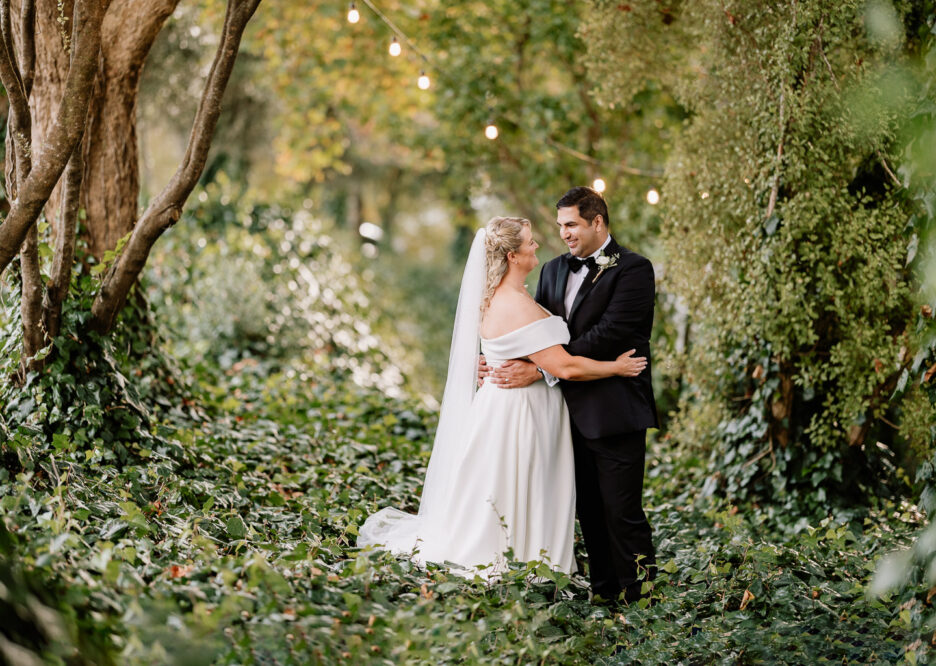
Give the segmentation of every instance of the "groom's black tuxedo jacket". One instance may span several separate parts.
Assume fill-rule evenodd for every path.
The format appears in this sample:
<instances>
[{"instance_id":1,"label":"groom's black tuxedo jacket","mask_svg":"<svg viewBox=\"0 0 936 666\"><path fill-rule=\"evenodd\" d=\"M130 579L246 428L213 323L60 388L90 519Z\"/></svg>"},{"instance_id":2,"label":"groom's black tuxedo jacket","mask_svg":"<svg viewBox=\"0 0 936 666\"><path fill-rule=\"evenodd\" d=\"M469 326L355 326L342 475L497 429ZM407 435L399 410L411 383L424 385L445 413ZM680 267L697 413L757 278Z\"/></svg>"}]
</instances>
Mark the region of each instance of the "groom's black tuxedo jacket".
<instances>
[{"instance_id":1,"label":"groom's black tuxedo jacket","mask_svg":"<svg viewBox=\"0 0 936 666\"><path fill-rule=\"evenodd\" d=\"M636 349L635 356L646 356L648 363L644 371L636 378L614 377L592 381L562 381L561 386L573 423L584 436L592 440L658 426L656 407L651 385L650 340L654 314L655 282L653 267L649 260L618 245L612 238L603 253L609 257L618 256L615 266L607 269L593 282L599 270L591 268L576 296L570 313L565 312L565 291L570 270L566 254L550 261L541 270L535 300L556 315L565 317L572 338L566 348L569 354L610 361L629 349Z\"/></svg>"}]
</instances>

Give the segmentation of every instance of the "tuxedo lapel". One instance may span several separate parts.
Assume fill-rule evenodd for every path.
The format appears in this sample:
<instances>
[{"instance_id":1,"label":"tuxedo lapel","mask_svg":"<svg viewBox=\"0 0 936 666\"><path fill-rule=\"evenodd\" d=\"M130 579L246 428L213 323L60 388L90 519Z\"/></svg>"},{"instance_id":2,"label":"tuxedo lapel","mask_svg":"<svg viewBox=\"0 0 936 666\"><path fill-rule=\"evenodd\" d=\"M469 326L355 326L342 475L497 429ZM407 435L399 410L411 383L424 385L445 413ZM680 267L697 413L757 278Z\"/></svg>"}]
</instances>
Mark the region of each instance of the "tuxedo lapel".
<instances>
[{"instance_id":1,"label":"tuxedo lapel","mask_svg":"<svg viewBox=\"0 0 936 666\"><path fill-rule=\"evenodd\" d=\"M574 315L582 301L594 285L594 279L597 274L598 268L589 270L574 299L571 310L568 314L567 321L571 322Z\"/></svg>"},{"instance_id":2,"label":"tuxedo lapel","mask_svg":"<svg viewBox=\"0 0 936 666\"><path fill-rule=\"evenodd\" d=\"M563 255L558 263L556 279L555 290L552 298L553 302L556 306L553 310L554 313L558 313L566 316L564 304L566 287L570 270L569 265ZM565 318L568 322L568 317Z\"/></svg>"},{"instance_id":3,"label":"tuxedo lapel","mask_svg":"<svg viewBox=\"0 0 936 666\"><path fill-rule=\"evenodd\" d=\"M584 299L594 286L599 270L596 268L590 270L575 297L571 310L568 314L567 321L571 322L573 316ZM605 256L621 255L621 248L612 237L609 242L604 251ZM568 274L568 266L566 263L566 278ZM615 269L609 267L605 272ZM563 295L565 282L563 281Z\"/></svg>"}]
</instances>

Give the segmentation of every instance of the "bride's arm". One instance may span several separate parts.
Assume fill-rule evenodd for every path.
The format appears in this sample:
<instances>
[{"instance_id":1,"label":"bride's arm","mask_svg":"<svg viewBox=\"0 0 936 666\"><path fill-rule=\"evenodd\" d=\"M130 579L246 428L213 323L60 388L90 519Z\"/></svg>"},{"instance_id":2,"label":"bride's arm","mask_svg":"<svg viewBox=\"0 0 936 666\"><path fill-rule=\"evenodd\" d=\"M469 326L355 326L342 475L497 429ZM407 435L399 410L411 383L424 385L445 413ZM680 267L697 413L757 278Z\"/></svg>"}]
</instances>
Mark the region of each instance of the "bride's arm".
<instances>
[{"instance_id":1,"label":"bride's arm","mask_svg":"<svg viewBox=\"0 0 936 666\"><path fill-rule=\"evenodd\" d=\"M533 368L538 367L561 379L576 381L586 381L616 376L637 376L646 366L646 357L633 357L634 349L622 354L614 361L598 361L587 357L570 355L563 346L557 344L529 355L530 361L534 364L529 371L539 373ZM487 323L500 325L491 328L515 330L521 326L543 319L544 314L541 308L528 297L507 293L501 294L495 293L496 305L501 306L492 314L489 310L489 315L497 318ZM499 381L495 375L493 383L503 387L514 386L510 381ZM520 360L514 362L523 367L530 365ZM529 385L533 381L527 381L516 386ZM494 301L490 310L494 310Z\"/></svg>"},{"instance_id":2,"label":"bride's arm","mask_svg":"<svg viewBox=\"0 0 936 666\"><path fill-rule=\"evenodd\" d=\"M572 356L560 345L555 345L538 352L528 355L531 361L551 374L561 379L575 381L587 381L614 376L634 377L640 374L647 366L646 357L632 357L636 350L632 349L617 357L616 361L599 361L581 356Z\"/></svg>"}]
</instances>

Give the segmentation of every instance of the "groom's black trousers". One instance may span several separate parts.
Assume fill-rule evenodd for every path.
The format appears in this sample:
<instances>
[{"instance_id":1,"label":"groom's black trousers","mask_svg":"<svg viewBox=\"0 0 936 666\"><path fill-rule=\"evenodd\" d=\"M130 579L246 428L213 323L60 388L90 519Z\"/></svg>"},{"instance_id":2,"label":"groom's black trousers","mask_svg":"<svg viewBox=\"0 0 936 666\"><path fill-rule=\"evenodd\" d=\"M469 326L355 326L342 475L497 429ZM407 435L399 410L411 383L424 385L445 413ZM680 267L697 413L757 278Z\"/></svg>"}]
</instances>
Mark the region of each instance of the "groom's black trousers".
<instances>
[{"instance_id":1,"label":"groom's black trousers","mask_svg":"<svg viewBox=\"0 0 936 666\"><path fill-rule=\"evenodd\" d=\"M656 572L655 556L651 528L642 507L642 497L646 444L646 430L598 439L585 438L573 424L572 429L575 469L577 512L587 551L593 593L609 600L617 599L622 590L627 601L639 599L642 580L653 578Z\"/></svg>"}]
</instances>

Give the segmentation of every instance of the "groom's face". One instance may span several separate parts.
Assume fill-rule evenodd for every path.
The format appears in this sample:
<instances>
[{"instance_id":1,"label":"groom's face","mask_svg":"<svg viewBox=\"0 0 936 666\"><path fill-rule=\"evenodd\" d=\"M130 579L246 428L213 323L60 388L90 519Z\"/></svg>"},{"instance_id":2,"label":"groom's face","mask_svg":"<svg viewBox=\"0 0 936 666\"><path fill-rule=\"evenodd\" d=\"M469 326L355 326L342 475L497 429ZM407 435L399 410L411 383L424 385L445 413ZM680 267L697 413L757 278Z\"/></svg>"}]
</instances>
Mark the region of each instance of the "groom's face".
<instances>
[{"instance_id":1,"label":"groom's face","mask_svg":"<svg viewBox=\"0 0 936 666\"><path fill-rule=\"evenodd\" d=\"M587 257L599 249L607 236L607 232L602 216L598 215L594 221L590 222L581 217L578 206L562 207L557 210L557 222L562 240L566 243L572 255L578 257Z\"/></svg>"}]
</instances>

